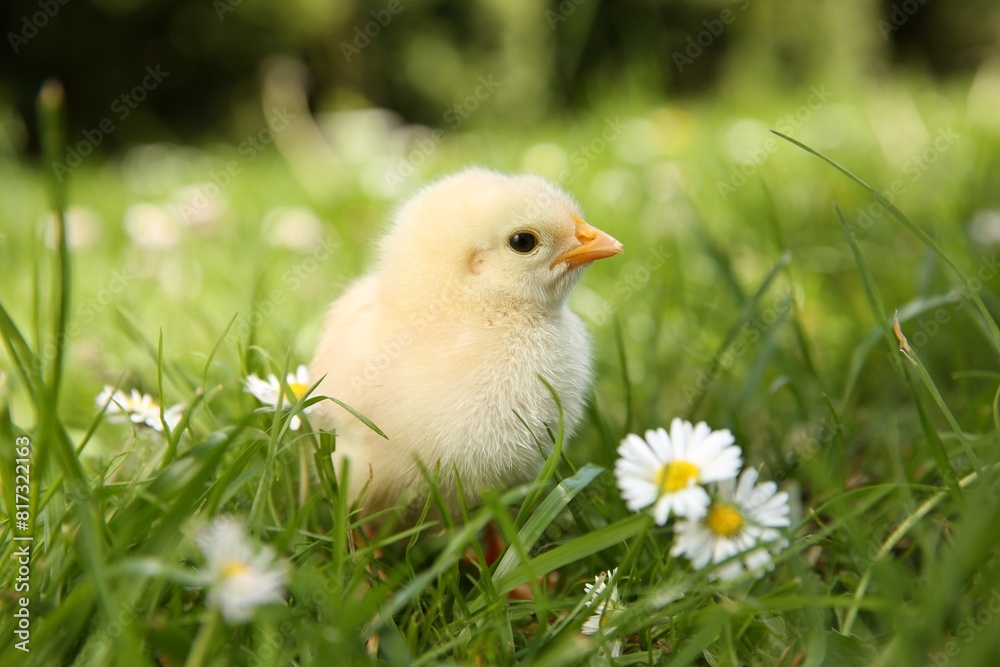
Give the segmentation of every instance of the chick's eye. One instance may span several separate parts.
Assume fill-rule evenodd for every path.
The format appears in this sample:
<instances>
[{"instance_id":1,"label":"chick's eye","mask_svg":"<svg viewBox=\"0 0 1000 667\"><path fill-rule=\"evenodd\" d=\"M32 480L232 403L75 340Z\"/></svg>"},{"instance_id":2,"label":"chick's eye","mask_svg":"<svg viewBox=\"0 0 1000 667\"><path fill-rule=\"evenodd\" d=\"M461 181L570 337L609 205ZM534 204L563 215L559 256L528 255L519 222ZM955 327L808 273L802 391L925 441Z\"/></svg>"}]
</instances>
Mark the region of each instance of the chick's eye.
<instances>
[{"instance_id":1,"label":"chick's eye","mask_svg":"<svg viewBox=\"0 0 1000 667\"><path fill-rule=\"evenodd\" d=\"M509 246L516 252L525 254L531 252L538 244L538 239L534 234L527 232L518 232L511 236L508 241Z\"/></svg>"}]
</instances>

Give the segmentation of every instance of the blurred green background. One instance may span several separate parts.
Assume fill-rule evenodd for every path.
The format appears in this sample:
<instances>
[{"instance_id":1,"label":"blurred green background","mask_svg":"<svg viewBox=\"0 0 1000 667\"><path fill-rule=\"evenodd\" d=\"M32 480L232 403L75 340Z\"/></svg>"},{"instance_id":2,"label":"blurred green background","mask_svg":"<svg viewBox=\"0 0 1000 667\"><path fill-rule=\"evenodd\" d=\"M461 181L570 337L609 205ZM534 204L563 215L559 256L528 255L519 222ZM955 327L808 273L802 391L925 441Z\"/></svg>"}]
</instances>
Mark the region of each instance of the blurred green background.
<instances>
[{"instance_id":1,"label":"blurred green background","mask_svg":"<svg viewBox=\"0 0 1000 667\"><path fill-rule=\"evenodd\" d=\"M594 333L598 374L590 415L568 449L571 459L611 468L621 436L685 417L733 430L749 462L789 491L796 504L793 548L762 595L777 591L823 600L822 609L776 605L778 623L753 628L771 643L749 642L731 664L823 664L816 631L852 633L890 664L926 664L1000 586L994 475L914 522L886 554L873 556L932 490L944 489L948 466L959 476L996 462L998 340L971 298L970 288L997 319L1000 295L1000 3L904 0L655 2L651 0L414 2L36 0L0 6L5 34L0 66L0 297L45 365L64 344L66 376L58 412L94 486L132 497L134 480L155 477L156 439L105 423L95 429L95 397L106 382L148 391L167 407L206 393L182 439L181 452L249 417L262 429L272 424L243 389L244 376L310 360L325 305L365 268L380 230L399 200L433 178L471 164L544 174L580 200L589 222L622 240L627 253L589 268L570 301ZM52 208L46 181L52 174L68 183L73 294L65 340L51 340ZM68 132L55 162L41 159L34 107L38 87L51 76L64 83ZM769 133L775 128L835 158L890 199L942 248L939 254L898 223L866 191L821 161ZM932 381L902 377L880 328L898 308L902 330ZM72 530L54 531L53 561L72 562L38 587L48 600L77 588ZM0 360L14 423L30 431L37 415L8 355ZM607 474L585 512L609 524L627 515ZM874 314L834 206L839 206L885 304ZM624 561L624 548L614 547L563 569L571 583ZM1000 650L994 631L977 633L954 664L983 665ZM308 629L318 639L342 622L344 645L364 655L351 619L338 608ZM107 551L108 564L151 548L144 524ZM74 654L78 637L50 617L53 663ZM413 652L434 655L438 626L413 617ZM245 513L258 472L232 482L234 498L219 510ZM278 526L293 506L276 484L266 489ZM95 632L99 622L80 612L76 633ZM474 643L492 650L498 635L477 630ZM100 515L113 513L118 495L101 496ZM872 607L845 613L848 598L874 602ZM664 561L651 539L648 574ZM326 531L318 510L309 520L317 535ZM155 640L166 655L185 643ZM149 640L145 623L126 631ZM684 632L696 615L674 617ZM254 446L257 430L233 448Z\"/></svg>"},{"instance_id":2,"label":"blurred green background","mask_svg":"<svg viewBox=\"0 0 1000 667\"><path fill-rule=\"evenodd\" d=\"M260 125L260 75L276 55L292 58L302 65L300 85L314 110L322 112L373 107L392 109L408 121L440 125L443 110L470 93L480 75L493 74L504 85L474 122L498 121L527 127L553 115L579 115L608 97L660 100L703 94L719 96L720 102L737 93L795 89L821 81L834 87L877 85L898 71L941 80L968 78L1000 53L1000 6L988 0L948 3L929 0L780 2L776 0L655 1L545 0L376 0L371 2L300 0L278 3L249 0L172 1L168 0L37 0L5 3L0 10L7 44L0 54L0 114L6 130L3 151L18 153L34 146L33 97L43 79L52 75L65 82L70 102L70 136L91 128L109 113L111 102L140 82L145 65L159 65L170 75L109 138L102 151L135 142L164 141L193 142L230 137Z\"/></svg>"}]
</instances>

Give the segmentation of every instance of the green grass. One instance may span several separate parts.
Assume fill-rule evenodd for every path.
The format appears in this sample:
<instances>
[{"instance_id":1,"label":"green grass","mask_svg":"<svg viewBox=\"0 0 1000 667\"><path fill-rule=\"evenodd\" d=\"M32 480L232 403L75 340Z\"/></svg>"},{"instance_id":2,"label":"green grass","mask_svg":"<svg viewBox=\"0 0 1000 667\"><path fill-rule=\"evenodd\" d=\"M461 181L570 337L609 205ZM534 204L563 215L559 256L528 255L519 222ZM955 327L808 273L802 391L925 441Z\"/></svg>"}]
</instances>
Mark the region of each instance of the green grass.
<instances>
[{"instance_id":1,"label":"green grass","mask_svg":"<svg viewBox=\"0 0 1000 667\"><path fill-rule=\"evenodd\" d=\"M0 160L2 239L0 465L4 514L0 571L9 587L0 601L0 665L575 664L603 661L600 642L582 636L584 583L614 566L626 612L618 623L627 651L615 664L724 665L982 665L1000 654L997 494L1000 428L997 242L977 241L969 222L987 210L1000 217L1000 135L963 117L964 91L914 86L915 107L930 139L949 126L958 137L919 167L911 160L930 146L910 122L870 124L876 91L859 100L834 98L791 132L777 120L803 105L808 93L726 106L694 102L601 109L526 134L499 127L464 128L441 143L404 190L474 161L504 170L559 168L559 147L571 172L565 187L581 201L590 222L621 239L627 254L591 268L571 304L592 325L599 375L587 421L530 487L501 490L461 520L348 548L348 532L358 526L336 486L328 455L334 438L289 430L285 417L262 412L241 385L248 373L278 372L309 360L326 303L363 268L394 199L372 194L356 176L322 196L299 185L274 145L254 158L222 193L226 211L206 228L184 227L172 249L143 250L122 231L124 212L138 202L167 202L181 186L207 181L235 152L171 147L122 162L91 159L73 173L67 191L25 160ZM722 586L669 554L672 532L626 510L610 474L622 436L667 424L675 415L733 430L748 462L792 495L794 522L774 572ZM291 564L288 604L262 608L251 625L221 624L192 578L203 561L191 535L218 513L235 515ZM31 654L15 649L14 442L23 434L32 438ZM104 384L141 388L166 406L184 403L186 419L169 436L98 419L94 399ZM103 220L93 244L76 249L46 244L40 220L55 196L90 209ZM266 215L279 206L305 207L323 220L326 255L268 244ZM511 547L490 570L462 559L494 518ZM628 130L589 160L572 160L617 115ZM740 157L762 148L767 159L740 185L721 193ZM58 105L41 114L58 147ZM536 599L516 602L506 592L531 583ZM895 311L909 346L904 355L892 324ZM771 126L793 136L803 148L767 133ZM857 211L882 201L870 224ZM317 470L303 499L303 470ZM838 172L811 150L843 165Z\"/></svg>"}]
</instances>

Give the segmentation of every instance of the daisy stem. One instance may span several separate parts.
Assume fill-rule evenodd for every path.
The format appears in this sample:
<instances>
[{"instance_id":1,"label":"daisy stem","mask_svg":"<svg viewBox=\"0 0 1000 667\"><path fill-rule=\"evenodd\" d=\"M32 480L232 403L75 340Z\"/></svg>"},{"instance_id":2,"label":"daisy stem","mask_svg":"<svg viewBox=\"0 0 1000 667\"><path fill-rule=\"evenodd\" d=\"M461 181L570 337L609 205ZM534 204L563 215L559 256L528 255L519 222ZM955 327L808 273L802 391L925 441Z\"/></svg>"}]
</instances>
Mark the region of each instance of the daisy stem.
<instances>
[{"instance_id":1,"label":"daisy stem","mask_svg":"<svg viewBox=\"0 0 1000 667\"><path fill-rule=\"evenodd\" d=\"M310 478L309 457L311 449L311 445L307 439L303 439L300 449L300 471L298 495L298 504L300 509L305 507L309 497Z\"/></svg>"},{"instance_id":2,"label":"daisy stem","mask_svg":"<svg viewBox=\"0 0 1000 667\"><path fill-rule=\"evenodd\" d=\"M163 371L163 331L161 326L159 332L157 350L157 384L158 394L157 399L159 404L158 417L163 427L167 445L163 461L164 466L174 459L176 454L177 440L165 420L164 415Z\"/></svg>"},{"instance_id":3,"label":"daisy stem","mask_svg":"<svg viewBox=\"0 0 1000 667\"><path fill-rule=\"evenodd\" d=\"M185 663L185 667L200 667L204 664L216 630L219 620L219 612L213 611L209 616L208 620L202 624L194 641L191 650Z\"/></svg>"},{"instance_id":4,"label":"daisy stem","mask_svg":"<svg viewBox=\"0 0 1000 667\"><path fill-rule=\"evenodd\" d=\"M69 315L71 276L65 212L67 207L66 187L61 178L52 172L49 179L56 231L56 259L53 294L54 303L51 339L65 342L64 334ZM42 148L48 164L57 163L59 149L65 145L65 93L61 82L50 80L44 83L38 95L37 102ZM62 377L65 344L55 345L52 362L48 369L48 398L53 409L57 404Z\"/></svg>"}]
</instances>

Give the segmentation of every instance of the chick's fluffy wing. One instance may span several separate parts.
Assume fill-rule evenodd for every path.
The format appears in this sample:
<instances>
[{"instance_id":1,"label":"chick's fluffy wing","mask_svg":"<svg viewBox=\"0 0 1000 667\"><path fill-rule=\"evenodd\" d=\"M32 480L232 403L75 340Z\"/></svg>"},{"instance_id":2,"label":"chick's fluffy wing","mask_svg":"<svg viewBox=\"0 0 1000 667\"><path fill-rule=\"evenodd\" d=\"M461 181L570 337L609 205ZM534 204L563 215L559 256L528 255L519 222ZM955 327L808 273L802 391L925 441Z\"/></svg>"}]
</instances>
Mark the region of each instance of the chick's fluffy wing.
<instances>
[{"instance_id":1,"label":"chick's fluffy wing","mask_svg":"<svg viewBox=\"0 0 1000 667\"><path fill-rule=\"evenodd\" d=\"M379 284L374 275L357 280L331 306L327 314L323 335L317 348L311 371L314 377L326 376L316 392L320 395L333 396L363 413L370 407L371 399L384 384L383 372L392 359L386 350L392 351L387 339L392 339L391 327L387 326L378 300ZM320 425L327 427L348 425L353 419L340 409L327 402L321 413Z\"/></svg>"}]
</instances>

